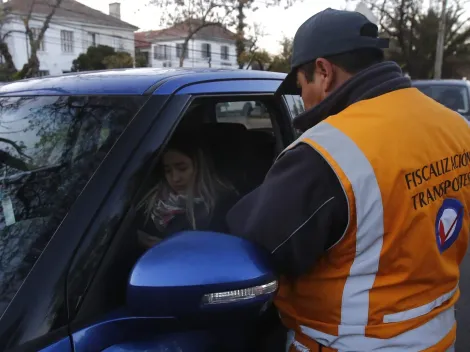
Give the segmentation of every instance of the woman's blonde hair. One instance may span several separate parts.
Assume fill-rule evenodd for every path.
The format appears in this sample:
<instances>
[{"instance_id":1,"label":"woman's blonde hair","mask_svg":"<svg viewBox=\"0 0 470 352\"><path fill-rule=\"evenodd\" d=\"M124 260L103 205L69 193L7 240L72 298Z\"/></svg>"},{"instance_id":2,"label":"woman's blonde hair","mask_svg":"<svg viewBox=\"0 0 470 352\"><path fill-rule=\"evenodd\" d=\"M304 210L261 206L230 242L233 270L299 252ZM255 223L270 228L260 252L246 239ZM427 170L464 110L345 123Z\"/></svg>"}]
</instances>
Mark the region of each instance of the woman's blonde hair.
<instances>
[{"instance_id":1,"label":"woman's blonde hair","mask_svg":"<svg viewBox=\"0 0 470 352\"><path fill-rule=\"evenodd\" d=\"M211 214L220 195L226 192L236 192L235 188L228 181L224 180L217 174L211 161L202 148L194 144L193 140L180 137L181 138L173 138L163 153L174 150L184 154L193 160L194 173L193 186L189 188L187 195L186 206L186 214L193 230L197 227L194 210L195 198L201 198L208 214ZM147 193L139 204L137 208L144 208L146 216L146 221L148 221L154 206L161 200L168 199L169 195L173 192L162 172L159 174L160 179L155 187L154 187ZM163 171L161 163L158 170Z\"/></svg>"}]
</instances>

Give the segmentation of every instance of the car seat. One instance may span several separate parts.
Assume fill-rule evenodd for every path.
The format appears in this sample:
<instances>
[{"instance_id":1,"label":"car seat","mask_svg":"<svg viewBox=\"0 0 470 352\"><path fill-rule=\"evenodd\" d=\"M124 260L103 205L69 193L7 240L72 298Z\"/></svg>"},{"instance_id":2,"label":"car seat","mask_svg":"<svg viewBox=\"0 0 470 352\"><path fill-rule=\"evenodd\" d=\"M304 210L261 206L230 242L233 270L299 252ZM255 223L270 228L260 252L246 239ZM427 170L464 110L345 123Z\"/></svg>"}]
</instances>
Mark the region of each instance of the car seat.
<instances>
[{"instance_id":1,"label":"car seat","mask_svg":"<svg viewBox=\"0 0 470 352\"><path fill-rule=\"evenodd\" d=\"M273 161L274 155L274 138L264 132L258 131L248 131L244 125L235 123L209 123L201 125L199 132L204 144L213 160L217 172L223 177L229 180L237 189L240 193L245 194L249 192L260 184L263 180Z\"/></svg>"}]
</instances>

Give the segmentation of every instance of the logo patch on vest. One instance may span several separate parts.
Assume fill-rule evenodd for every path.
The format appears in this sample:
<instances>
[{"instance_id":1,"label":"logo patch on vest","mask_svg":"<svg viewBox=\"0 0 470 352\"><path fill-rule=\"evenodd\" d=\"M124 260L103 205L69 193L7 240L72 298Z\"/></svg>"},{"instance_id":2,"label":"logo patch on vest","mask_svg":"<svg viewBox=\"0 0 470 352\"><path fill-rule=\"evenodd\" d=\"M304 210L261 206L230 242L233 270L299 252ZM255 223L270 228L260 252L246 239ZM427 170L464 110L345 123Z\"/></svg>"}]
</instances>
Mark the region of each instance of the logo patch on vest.
<instances>
[{"instance_id":1,"label":"logo patch on vest","mask_svg":"<svg viewBox=\"0 0 470 352\"><path fill-rule=\"evenodd\" d=\"M436 239L439 249L441 253L448 249L457 239L462 227L464 212L464 208L461 202L455 199L448 198L444 200L444 201L438 212L435 225Z\"/></svg>"}]
</instances>

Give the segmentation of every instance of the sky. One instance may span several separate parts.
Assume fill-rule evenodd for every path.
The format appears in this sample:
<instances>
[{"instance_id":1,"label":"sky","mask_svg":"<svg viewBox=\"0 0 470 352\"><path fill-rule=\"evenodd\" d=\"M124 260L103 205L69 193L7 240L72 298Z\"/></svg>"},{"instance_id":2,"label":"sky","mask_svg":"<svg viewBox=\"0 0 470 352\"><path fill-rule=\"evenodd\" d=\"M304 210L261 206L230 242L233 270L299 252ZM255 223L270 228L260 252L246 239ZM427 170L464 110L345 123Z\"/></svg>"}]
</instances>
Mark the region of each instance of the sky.
<instances>
[{"instance_id":1,"label":"sky","mask_svg":"<svg viewBox=\"0 0 470 352\"><path fill-rule=\"evenodd\" d=\"M255 0L255 3L261 8L252 16L248 17L247 22L251 24L256 23L260 24L264 36L258 40L259 47L264 49L273 54L279 53L280 49L279 41L285 36L289 37L293 37L297 29L303 22L316 13L329 7L339 9L347 8L352 10L352 4L347 7L347 0L297 0L296 4L287 10L282 7L265 8L265 0ZM158 8L149 5L149 0L117 0L121 5L121 19L132 24L137 26L142 30L160 29L160 20ZM105 13L109 13L109 3L117 1L115 0L77 0L88 6L101 11Z\"/></svg>"}]
</instances>

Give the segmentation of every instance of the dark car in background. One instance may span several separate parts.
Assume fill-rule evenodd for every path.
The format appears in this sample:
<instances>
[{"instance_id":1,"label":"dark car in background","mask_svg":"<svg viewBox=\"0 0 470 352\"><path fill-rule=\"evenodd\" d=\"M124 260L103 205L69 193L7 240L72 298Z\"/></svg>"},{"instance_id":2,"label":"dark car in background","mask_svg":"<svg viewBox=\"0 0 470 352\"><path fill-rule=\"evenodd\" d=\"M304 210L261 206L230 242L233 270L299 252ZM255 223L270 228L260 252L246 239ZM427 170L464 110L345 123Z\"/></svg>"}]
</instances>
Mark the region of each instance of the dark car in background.
<instances>
[{"instance_id":1,"label":"dark car in background","mask_svg":"<svg viewBox=\"0 0 470 352\"><path fill-rule=\"evenodd\" d=\"M469 102L470 100L470 83L466 80L415 80L412 84L422 92L440 103L464 116L466 119L470 120Z\"/></svg>"}]
</instances>

